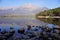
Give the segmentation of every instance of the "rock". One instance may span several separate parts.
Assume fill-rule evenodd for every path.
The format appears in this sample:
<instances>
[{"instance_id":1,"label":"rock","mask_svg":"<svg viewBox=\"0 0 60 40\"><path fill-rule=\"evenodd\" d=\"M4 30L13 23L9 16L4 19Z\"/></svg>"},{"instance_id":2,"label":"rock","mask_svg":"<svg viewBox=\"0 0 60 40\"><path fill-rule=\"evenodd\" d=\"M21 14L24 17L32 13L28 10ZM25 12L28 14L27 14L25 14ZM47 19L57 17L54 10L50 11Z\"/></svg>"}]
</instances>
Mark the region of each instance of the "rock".
<instances>
[{"instance_id":1,"label":"rock","mask_svg":"<svg viewBox=\"0 0 60 40\"><path fill-rule=\"evenodd\" d=\"M24 34L25 30L23 28L22 30L18 30L18 33L23 34Z\"/></svg>"}]
</instances>

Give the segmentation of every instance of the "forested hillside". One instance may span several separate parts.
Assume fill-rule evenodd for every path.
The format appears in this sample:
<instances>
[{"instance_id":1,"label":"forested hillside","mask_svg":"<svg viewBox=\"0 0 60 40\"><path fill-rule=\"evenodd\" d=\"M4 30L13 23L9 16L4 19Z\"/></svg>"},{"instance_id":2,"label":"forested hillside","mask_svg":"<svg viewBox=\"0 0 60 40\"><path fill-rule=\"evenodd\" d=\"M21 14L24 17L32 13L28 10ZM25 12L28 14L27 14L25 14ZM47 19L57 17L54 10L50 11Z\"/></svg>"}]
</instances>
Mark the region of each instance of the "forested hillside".
<instances>
[{"instance_id":1,"label":"forested hillside","mask_svg":"<svg viewBox=\"0 0 60 40\"><path fill-rule=\"evenodd\" d=\"M37 16L41 16L39 15L44 16L60 16L60 7L57 8L48 10L46 10L37 14Z\"/></svg>"},{"instance_id":2,"label":"forested hillside","mask_svg":"<svg viewBox=\"0 0 60 40\"><path fill-rule=\"evenodd\" d=\"M57 8L48 10L46 10L37 14L36 17L36 18L45 22L52 23L56 25L60 25L60 18L50 18L46 19L47 18L43 18L41 19L37 17L40 16L53 16L51 17L55 16L59 16L60 17L60 7Z\"/></svg>"}]
</instances>

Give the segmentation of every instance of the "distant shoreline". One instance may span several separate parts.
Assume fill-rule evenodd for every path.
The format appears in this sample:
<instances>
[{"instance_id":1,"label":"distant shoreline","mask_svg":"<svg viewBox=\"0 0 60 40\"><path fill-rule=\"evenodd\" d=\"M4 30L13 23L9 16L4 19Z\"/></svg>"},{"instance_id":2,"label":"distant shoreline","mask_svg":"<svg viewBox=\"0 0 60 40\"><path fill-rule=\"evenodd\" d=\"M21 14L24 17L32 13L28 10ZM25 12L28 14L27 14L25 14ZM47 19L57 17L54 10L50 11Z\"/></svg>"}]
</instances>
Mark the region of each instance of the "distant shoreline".
<instances>
[{"instance_id":1,"label":"distant shoreline","mask_svg":"<svg viewBox=\"0 0 60 40\"><path fill-rule=\"evenodd\" d=\"M38 16L38 18L60 18L60 16Z\"/></svg>"}]
</instances>

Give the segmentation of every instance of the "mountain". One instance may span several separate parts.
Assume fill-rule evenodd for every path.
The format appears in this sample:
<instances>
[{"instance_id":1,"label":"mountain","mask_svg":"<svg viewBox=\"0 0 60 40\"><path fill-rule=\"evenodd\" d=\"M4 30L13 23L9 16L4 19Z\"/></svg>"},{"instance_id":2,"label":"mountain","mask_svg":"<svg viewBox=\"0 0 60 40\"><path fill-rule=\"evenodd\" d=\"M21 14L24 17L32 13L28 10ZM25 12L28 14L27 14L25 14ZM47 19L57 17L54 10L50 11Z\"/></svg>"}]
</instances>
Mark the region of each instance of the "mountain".
<instances>
[{"instance_id":1,"label":"mountain","mask_svg":"<svg viewBox=\"0 0 60 40\"><path fill-rule=\"evenodd\" d=\"M42 11L47 10L49 9L46 7L38 7L31 4L25 4L25 5L18 7L6 8L4 7L0 8L0 15L30 15L35 14Z\"/></svg>"}]
</instances>

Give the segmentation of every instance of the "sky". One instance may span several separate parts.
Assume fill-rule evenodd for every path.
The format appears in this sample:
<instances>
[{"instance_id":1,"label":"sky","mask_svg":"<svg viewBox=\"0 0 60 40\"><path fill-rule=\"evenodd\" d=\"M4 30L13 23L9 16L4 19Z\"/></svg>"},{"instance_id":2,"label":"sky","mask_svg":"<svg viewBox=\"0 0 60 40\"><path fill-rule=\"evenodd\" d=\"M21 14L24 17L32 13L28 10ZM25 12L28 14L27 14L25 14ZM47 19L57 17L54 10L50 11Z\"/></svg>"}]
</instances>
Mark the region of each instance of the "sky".
<instances>
[{"instance_id":1,"label":"sky","mask_svg":"<svg viewBox=\"0 0 60 40\"><path fill-rule=\"evenodd\" d=\"M30 4L41 7L54 8L60 7L60 0L0 0L0 7L11 7L18 6L16 7L21 6L26 4Z\"/></svg>"}]
</instances>

